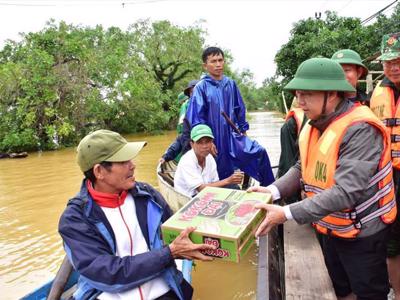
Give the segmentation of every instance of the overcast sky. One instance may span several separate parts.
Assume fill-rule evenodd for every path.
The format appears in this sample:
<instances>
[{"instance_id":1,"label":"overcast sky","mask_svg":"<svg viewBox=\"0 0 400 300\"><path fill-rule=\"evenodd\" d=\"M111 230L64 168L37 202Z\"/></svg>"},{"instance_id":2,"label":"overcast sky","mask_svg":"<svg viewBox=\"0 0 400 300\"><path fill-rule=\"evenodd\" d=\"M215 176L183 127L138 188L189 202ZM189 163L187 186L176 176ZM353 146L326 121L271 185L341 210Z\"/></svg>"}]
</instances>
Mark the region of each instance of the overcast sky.
<instances>
[{"instance_id":1,"label":"overcast sky","mask_svg":"<svg viewBox=\"0 0 400 300\"><path fill-rule=\"evenodd\" d=\"M117 26L125 30L129 25L140 19L160 20L166 19L180 26L186 26L191 25L200 20L205 20L203 27L209 33L205 42L209 45L216 45L229 49L234 58L233 69L239 69L249 68L254 74L254 80L258 84L275 73L274 56L281 46L288 41L293 23L299 20L314 16L316 12L323 12L327 10L337 11L340 16L348 16L359 17L362 21L389 4L394 0L315 0L311 1L267 0L210 0L206 1L190 0L173 1L169 0L68 0L0 0L0 48L6 39L19 40L18 32L32 32L41 30L49 19L62 20L75 25L93 26L101 23L104 27ZM393 6L385 12L389 15L393 10Z\"/></svg>"}]
</instances>

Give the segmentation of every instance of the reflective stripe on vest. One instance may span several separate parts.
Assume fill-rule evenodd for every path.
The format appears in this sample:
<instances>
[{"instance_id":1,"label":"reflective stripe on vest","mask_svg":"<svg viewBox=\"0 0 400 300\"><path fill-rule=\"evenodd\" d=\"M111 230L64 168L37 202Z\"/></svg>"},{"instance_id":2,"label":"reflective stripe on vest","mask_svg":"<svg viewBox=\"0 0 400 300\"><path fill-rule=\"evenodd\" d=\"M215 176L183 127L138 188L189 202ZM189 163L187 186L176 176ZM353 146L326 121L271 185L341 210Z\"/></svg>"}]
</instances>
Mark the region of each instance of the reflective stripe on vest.
<instances>
[{"instance_id":1,"label":"reflective stripe on vest","mask_svg":"<svg viewBox=\"0 0 400 300\"><path fill-rule=\"evenodd\" d=\"M354 238L359 234L362 229L362 225L378 217L385 223L391 223L395 220L396 212L396 204L394 194L393 178L389 136L387 135L385 126L374 116L370 109L364 106L355 106L349 111L343 114L333 121L320 136L318 130L306 124L300 135L299 142L300 154L302 170L302 186L308 197L310 197L332 187L335 183L334 179L339 152L340 145L348 127L354 124L362 122L366 122L378 129L383 137L384 147L376 174L369 179L368 188L378 184L378 191L375 195L356 206L333 213L314 223L314 227L321 233L346 238ZM361 214L378 202L375 210L367 215Z\"/></svg>"},{"instance_id":2,"label":"reflective stripe on vest","mask_svg":"<svg viewBox=\"0 0 400 300\"><path fill-rule=\"evenodd\" d=\"M383 87L379 85L374 89L374 91L370 101L370 108L379 119L385 124L387 132L391 137L392 162L395 169L400 169L400 103L399 99L395 102L393 90L389 87Z\"/></svg>"},{"instance_id":3,"label":"reflective stripe on vest","mask_svg":"<svg viewBox=\"0 0 400 300\"><path fill-rule=\"evenodd\" d=\"M290 117L293 117L295 119L297 127L297 134L299 135L300 132L302 128L302 126L304 119L304 111L300 108L292 108L287 114L285 119L286 121L290 119Z\"/></svg>"}]
</instances>

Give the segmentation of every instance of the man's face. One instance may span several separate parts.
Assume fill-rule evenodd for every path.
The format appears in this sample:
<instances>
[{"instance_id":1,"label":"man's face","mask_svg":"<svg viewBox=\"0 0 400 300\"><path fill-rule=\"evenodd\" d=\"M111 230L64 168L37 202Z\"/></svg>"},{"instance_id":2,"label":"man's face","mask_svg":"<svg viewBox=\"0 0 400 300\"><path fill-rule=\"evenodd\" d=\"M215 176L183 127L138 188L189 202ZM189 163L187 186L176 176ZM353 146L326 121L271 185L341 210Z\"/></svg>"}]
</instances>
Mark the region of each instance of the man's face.
<instances>
[{"instance_id":1,"label":"man's face","mask_svg":"<svg viewBox=\"0 0 400 300\"><path fill-rule=\"evenodd\" d=\"M385 76L392 82L397 86L400 86L400 57L393 60L387 61L383 61L383 68Z\"/></svg>"},{"instance_id":2,"label":"man's face","mask_svg":"<svg viewBox=\"0 0 400 300\"><path fill-rule=\"evenodd\" d=\"M205 158L209 154L210 154L213 141L213 139L209 137L203 137L194 143L192 140L191 145L196 155L197 156Z\"/></svg>"},{"instance_id":3,"label":"man's face","mask_svg":"<svg viewBox=\"0 0 400 300\"><path fill-rule=\"evenodd\" d=\"M210 75L212 77L217 80L218 80L222 79L223 75L224 62L224 58L221 53L217 55L210 55L207 57L207 61L203 64L203 66Z\"/></svg>"},{"instance_id":4,"label":"man's face","mask_svg":"<svg viewBox=\"0 0 400 300\"><path fill-rule=\"evenodd\" d=\"M354 88L357 86L357 82L360 77L361 77L363 69L353 64L343 64L341 65L344 71L346 78L346 79Z\"/></svg>"},{"instance_id":5,"label":"man's face","mask_svg":"<svg viewBox=\"0 0 400 300\"><path fill-rule=\"evenodd\" d=\"M130 159L129 161L119 162L112 162L111 168L107 169L100 165L101 171L100 169L101 175L101 181L103 188L104 186L109 193L120 193L125 190L128 190L134 187L135 183L135 179L134 172L136 165Z\"/></svg>"},{"instance_id":6,"label":"man's face","mask_svg":"<svg viewBox=\"0 0 400 300\"><path fill-rule=\"evenodd\" d=\"M322 91L313 91L297 90L296 92L296 96L298 101L299 107L304 110L305 115L311 120L315 120L319 118L322 112L322 110L324 99L324 92Z\"/></svg>"}]
</instances>

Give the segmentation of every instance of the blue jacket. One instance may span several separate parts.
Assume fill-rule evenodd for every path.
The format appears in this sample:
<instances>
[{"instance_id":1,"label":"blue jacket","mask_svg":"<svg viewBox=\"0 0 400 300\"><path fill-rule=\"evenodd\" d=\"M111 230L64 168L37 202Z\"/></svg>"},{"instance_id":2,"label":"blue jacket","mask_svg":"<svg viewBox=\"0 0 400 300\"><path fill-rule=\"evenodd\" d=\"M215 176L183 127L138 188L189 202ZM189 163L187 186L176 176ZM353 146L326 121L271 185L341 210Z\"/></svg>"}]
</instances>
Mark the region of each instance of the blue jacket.
<instances>
[{"instance_id":1,"label":"blue jacket","mask_svg":"<svg viewBox=\"0 0 400 300\"><path fill-rule=\"evenodd\" d=\"M214 142L218 150L218 154L216 160L218 173L220 179L224 179L230 176L237 167L256 179L263 185L268 185L274 181L273 173L272 172L268 155L265 149L255 141L245 136L236 134L221 114L223 110L242 133L249 129L249 125L246 119L246 109L238 88L235 82L231 79L225 76L219 81L215 80L207 74L195 87L191 98L187 112L186 117L190 124L191 128L199 124L207 124L212 130L215 138Z\"/></svg>"},{"instance_id":2,"label":"blue jacket","mask_svg":"<svg viewBox=\"0 0 400 300\"><path fill-rule=\"evenodd\" d=\"M74 294L74 299L94 299L103 291L113 293L122 292L133 289L150 280L160 276L164 279L172 290L178 295L181 300L191 299L192 291L191 285L183 279L182 273L177 270L174 260L168 247L163 245L161 237L160 225L172 215L172 211L160 194L147 184L137 182L134 189L129 191L132 195L135 202L137 218L141 229L150 251L133 256L116 257L116 249L115 236L111 226L102 210L91 197L88 191L84 179L80 191L74 198L70 200L59 222L59 232L63 240L66 253L73 267L80 275L78 283L78 289Z\"/></svg>"},{"instance_id":3,"label":"blue jacket","mask_svg":"<svg viewBox=\"0 0 400 300\"><path fill-rule=\"evenodd\" d=\"M176 137L176 139L170 145L166 151L162 156L166 162L167 161L175 160L178 162L183 154L184 154L191 149L190 140L190 126L186 118L183 120L182 129L182 133Z\"/></svg>"}]
</instances>

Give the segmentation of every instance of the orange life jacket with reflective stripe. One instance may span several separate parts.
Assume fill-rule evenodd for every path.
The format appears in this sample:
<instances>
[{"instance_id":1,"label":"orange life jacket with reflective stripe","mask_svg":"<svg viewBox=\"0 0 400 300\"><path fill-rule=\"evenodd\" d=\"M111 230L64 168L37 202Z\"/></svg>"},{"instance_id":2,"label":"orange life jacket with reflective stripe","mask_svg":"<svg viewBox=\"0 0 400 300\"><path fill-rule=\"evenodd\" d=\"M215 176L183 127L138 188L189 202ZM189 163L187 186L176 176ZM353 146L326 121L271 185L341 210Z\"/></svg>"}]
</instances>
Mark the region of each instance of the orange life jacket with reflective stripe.
<instances>
[{"instance_id":1,"label":"orange life jacket with reflective stripe","mask_svg":"<svg viewBox=\"0 0 400 300\"><path fill-rule=\"evenodd\" d=\"M391 149L392 163L394 168L400 169L400 99L394 99L394 95L393 90L389 87L383 87L379 85L374 89L374 91L370 101L370 108L377 117L382 120L386 127L387 131L391 138Z\"/></svg>"},{"instance_id":2,"label":"orange life jacket with reflective stripe","mask_svg":"<svg viewBox=\"0 0 400 300\"><path fill-rule=\"evenodd\" d=\"M302 126L304 119L304 111L300 108L293 108L287 113L285 121L286 120L287 121L292 117L295 119L297 127L297 134L299 135L300 132L302 128Z\"/></svg>"},{"instance_id":3,"label":"orange life jacket with reflective stripe","mask_svg":"<svg viewBox=\"0 0 400 300\"><path fill-rule=\"evenodd\" d=\"M395 219L397 210L395 201L392 169L390 153L390 142L384 126L368 108L364 106L354 106L351 110L343 114L334 120L326 129L321 136L318 130L307 123L304 127L300 134L299 143L302 172L303 188L309 198L314 195L332 187L335 183L334 177L335 175L340 145L348 127L359 122L366 122L379 129L383 137L384 147L378 167L378 171L370 180L368 188L378 184L379 190L373 197L356 206L333 213L314 223L313 226L321 233L335 236L343 238L354 238L359 234L362 229L363 224L379 216L384 223L392 223ZM376 203L379 203L378 208L368 215L362 213Z\"/></svg>"}]
</instances>

